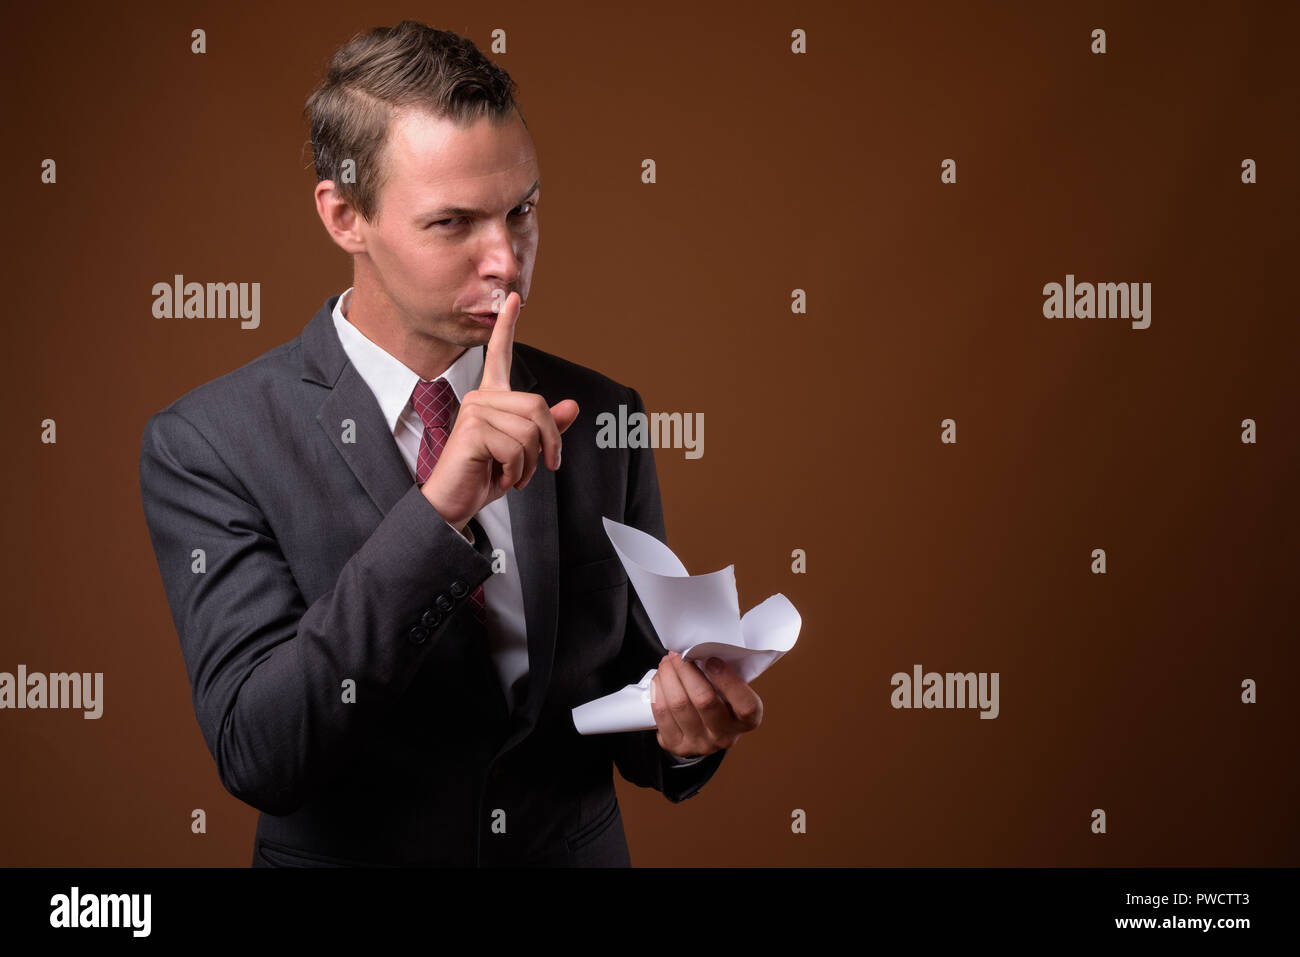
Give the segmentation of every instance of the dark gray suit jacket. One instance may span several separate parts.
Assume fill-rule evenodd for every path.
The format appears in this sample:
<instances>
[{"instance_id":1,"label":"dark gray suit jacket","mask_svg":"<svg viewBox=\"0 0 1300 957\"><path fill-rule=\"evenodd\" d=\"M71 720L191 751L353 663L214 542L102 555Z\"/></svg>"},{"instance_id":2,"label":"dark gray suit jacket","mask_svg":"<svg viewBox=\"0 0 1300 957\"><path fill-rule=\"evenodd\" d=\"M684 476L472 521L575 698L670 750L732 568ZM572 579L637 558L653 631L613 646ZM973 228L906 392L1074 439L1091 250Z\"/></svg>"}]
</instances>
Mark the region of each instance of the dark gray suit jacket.
<instances>
[{"instance_id":1,"label":"dark gray suit jacket","mask_svg":"<svg viewBox=\"0 0 1300 957\"><path fill-rule=\"evenodd\" d=\"M674 803L690 797L714 774L725 751L685 768L675 768L652 731L583 737L573 727L570 708L640 679L665 653L601 525L603 515L666 539L651 449L597 449L595 421L600 411L643 410L639 393L583 367L517 342L513 350L511 388L578 402L581 414L563 436L563 467L555 473L540 464L528 486L506 496L526 609L529 671L511 714L468 597L491 573L490 544L479 526L473 547L441 518L413 481L374 396L347 358L333 325L331 296L299 337L176 400L146 422L139 466L144 512L187 667L195 713L224 787L259 811L254 866L627 864L628 852L611 773L614 765L629 782L658 789ZM355 684L355 703L343 701L348 680Z\"/></svg>"}]
</instances>

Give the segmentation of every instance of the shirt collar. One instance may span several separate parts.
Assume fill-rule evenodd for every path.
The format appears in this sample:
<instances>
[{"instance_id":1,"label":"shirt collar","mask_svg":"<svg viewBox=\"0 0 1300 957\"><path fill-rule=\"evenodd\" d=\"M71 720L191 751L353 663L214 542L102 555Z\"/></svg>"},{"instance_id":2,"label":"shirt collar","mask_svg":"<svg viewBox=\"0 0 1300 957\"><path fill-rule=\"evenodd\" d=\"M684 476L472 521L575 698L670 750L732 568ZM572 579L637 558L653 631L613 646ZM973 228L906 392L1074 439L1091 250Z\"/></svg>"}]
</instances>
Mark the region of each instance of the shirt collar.
<instances>
[{"instance_id":1,"label":"shirt collar","mask_svg":"<svg viewBox=\"0 0 1300 957\"><path fill-rule=\"evenodd\" d=\"M334 324L348 358L376 397L390 430L396 433L398 421L405 410L412 410L411 397L420 376L363 334L345 317L353 287L349 287L339 296L333 311ZM447 380L459 401L480 383L483 370L483 349L469 346L438 378Z\"/></svg>"}]
</instances>

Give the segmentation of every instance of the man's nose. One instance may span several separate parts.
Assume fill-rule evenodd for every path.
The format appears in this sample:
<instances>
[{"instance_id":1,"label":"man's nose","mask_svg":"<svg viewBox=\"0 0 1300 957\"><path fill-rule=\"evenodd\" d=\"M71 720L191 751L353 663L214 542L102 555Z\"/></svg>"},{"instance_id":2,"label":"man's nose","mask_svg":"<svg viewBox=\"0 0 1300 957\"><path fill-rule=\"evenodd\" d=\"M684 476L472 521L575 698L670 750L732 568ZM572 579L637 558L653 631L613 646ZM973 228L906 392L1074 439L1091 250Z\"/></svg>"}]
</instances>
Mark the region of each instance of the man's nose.
<instances>
[{"instance_id":1,"label":"man's nose","mask_svg":"<svg viewBox=\"0 0 1300 957\"><path fill-rule=\"evenodd\" d=\"M487 230L480 256L480 274L496 277L507 283L516 283L520 272L520 258L515 245L517 239L504 224L494 224Z\"/></svg>"}]
</instances>

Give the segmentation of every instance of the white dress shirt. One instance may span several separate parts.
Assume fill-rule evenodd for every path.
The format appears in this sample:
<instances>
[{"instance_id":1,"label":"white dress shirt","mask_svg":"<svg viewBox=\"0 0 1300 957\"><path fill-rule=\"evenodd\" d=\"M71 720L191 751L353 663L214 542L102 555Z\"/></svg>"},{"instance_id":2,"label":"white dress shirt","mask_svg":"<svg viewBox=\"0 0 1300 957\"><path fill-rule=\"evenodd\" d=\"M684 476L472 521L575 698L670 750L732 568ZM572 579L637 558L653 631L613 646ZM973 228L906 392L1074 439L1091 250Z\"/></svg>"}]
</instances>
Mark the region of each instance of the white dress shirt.
<instances>
[{"instance_id":1,"label":"white dress shirt","mask_svg":"<svg viewBox=\"0 0 1300 957\"><path fill-rule=\"evenodd\" d=\"M528 670L527 632L521 581L512 536L507 496L503 496L486 505L475 516L495 549L503 553L504 570L491 575L483 583L486 612L486 627L492 659L510 710L514 710L518 685ZM340 294L333 311L334 324L347 357L375 396L414 481L417 477L417 462L424 426L411 401L415 386L422 378L359 331L346 317L352 287ZM440 377L450 383L458 402L481 383L484 353L478 347L466 349ZM672 756L678 766L692 765L703 758L683 759Z\"/></svg>"}]
</instances>

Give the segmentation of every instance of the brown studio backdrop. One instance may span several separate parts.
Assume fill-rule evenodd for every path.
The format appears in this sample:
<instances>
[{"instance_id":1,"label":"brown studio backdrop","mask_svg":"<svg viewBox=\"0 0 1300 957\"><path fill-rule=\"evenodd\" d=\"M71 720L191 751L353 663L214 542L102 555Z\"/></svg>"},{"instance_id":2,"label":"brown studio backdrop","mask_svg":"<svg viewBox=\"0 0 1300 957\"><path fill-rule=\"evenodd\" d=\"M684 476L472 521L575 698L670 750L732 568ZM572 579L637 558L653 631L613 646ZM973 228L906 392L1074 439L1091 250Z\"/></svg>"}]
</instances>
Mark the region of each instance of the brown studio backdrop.
<instances>
[{"instance_id":1,"label":"brown studio backdrop","mask_svg":"<svg viewBox=\"0 0 1300 957\"><path fill-rule=\"evenodd\" d=\"M768 714L699 795L680 806L618 782L634 864L1273 865L1297 863L1294 549L1297 541L1294 263L1297 257L1295 8L1268 4L894 5L861 10L817 2L603 11L509 3L438 8L336 3L231 9L229 4L28 7L8 12L2 38L14 213L7 248L9 462L4 499L7 627L0 670L104 671L104 717L88 722L77 712L0 711L0 864L247 866L256 813L223 791L193 715L184 667L142 516L136 468L144 420L179 395L296 336L324 299L350 285L350 264L316 219L301 107L332 51L354 31L411 17L469 36L517 80L543 170L542 243L521 339L638 387L651 410L705 413L704 458L657 451L670 544L694 573L736 562L742 610L781 590L804 614L799 646L756 684ZM918 662L928 670L999 671L1001 715L891 709L889 676ZM151 286L178 273L197 281L261 282L262 325L153 318ZM1042 284L1078 280L1152 282L1152 324L1042 318ZM1106 548L1109 574L1088 573L1092 548ZM1242 158L1259 162L1259 184L1239 183ZM1242 678L1259 681L1259 704L1239 702ZM1260 423L1257 446L1238 441L1244 417ZM792 289L808 290L808 315L790 315ZM1109 53L1089 53L1092 28L1107 29ZM57 159L57 186L38 182L43 158ZM958 421L958 444L939 443L940 420ZM190 834L190 809L206 809L208 834ZM807 30L808 55L788 52L793 28ZM958 161L957 185L939 183L940 161ZM490 53L490 30L508 30L508 53ZM43 418L57 420L57 445L38 442ZM207 30L207 55L188 52L194 27ZM658 184L640 183L642 158L657 160ZM790 573L792 549L807 550L808 574ZM1095 807L1107 810L1108 834L1089 833ZM791 834L792 809L808 812L808 834Z\"/></svg>"}]
</instances>

